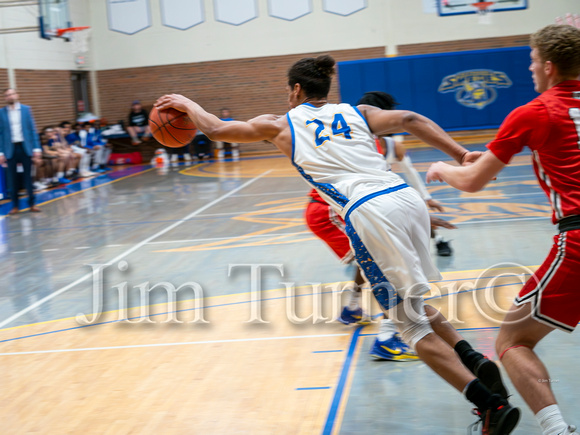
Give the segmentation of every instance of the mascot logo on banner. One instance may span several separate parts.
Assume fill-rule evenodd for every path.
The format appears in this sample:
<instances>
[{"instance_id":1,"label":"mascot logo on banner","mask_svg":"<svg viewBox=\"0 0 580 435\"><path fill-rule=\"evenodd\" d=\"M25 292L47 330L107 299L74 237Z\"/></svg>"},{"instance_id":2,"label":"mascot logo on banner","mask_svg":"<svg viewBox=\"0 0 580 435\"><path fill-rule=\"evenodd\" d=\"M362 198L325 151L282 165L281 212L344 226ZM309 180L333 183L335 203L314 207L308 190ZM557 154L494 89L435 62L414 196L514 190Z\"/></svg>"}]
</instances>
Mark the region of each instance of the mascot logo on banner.
<instances>
[{"instance_id":1,"label":"mascot logo on banner","mask_svg":"<svg viewBox=\"0 0 580 435\"><path fill-rule=\"evenodd\" d=\"M494 102L497 97L497 92L496 88L506 88L511 86L512 82L504 72L488 70L468 70L447 76L443 79L438 89L439 93L444 93L455 92L456 101L461 105L472 108L481 109Z\"/></svg>"}]
</instances>

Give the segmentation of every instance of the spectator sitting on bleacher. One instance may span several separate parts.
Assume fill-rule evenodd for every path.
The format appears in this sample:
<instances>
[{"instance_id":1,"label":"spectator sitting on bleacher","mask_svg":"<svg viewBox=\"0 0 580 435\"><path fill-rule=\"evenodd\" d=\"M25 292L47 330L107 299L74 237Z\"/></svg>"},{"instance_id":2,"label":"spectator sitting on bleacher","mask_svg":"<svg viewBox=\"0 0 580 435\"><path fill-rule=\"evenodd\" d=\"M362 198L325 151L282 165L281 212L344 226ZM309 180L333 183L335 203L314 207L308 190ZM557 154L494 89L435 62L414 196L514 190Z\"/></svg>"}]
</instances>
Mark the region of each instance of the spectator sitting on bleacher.
<instances>
[{"instance_id":1,"label":"spectator sitting on bleacher","mask_svg":"<svg viewBox=\"0 0 580 435\"><path fill-rule=\"evenodd\" d=\"M95 120L93 124L89 123L85 123L85 129L87 132L87 146L93 150L93 164L91 170L100 173L105 172L110 169L107 166L112 151L112 147L108 144L108 140L102 136L101 125L101 120Z\"/></svg>"},{"instance_id":2,"label":"spectator sitting on bleacher","mask_svg":"<svg viewBox=\"0 0 580 435\"><path fill-rule=\"evenodd\" d=\"M56 149L52 149L48 144L49 139L54 138L55 134L54 128L51 126L47 126L42 129L40 136L40 140L42 148L43 169L41 176L37 171L37 176L40 177L40 181L47 187L53 187L59 184L56 174L59 172L64 172L64 168L66 164L65 160L61 157Z\"/></svg>"},{"instance_id":3,"label":"spectator sitting on bleacher","mask_svg":"<svg viewBox=\"0 0 580 435\"><path fill-rule=\"evenodd\" d=\"M131 112L129 113L127 131L131 137L133 146L142 143L138 136L142 134L142 139L147 141L151 138L151 134L148 123L148 112L143 108L138 100L134 100L132 104Z\"/></svg>"},{"instance_id":4,"label":"spectator sitting on bleacher","mask_svg":"<svg viewBox=\"0 0 580 435\"><path fill-rule=\"evenodd\" d=\"M57 136L57 140L61 148L68 150L71 154L71 158L69 159L65 174L67 179L73 180L79 177L78 170L82 155L82 154L76 152L67 140L66 137L71 134L71 123L68 121L63 121L56 130Z\"/></svg>"},{"instance_id":5,"label":"spectator sitting on bleacher","mask_svg":"<svg viewBox=\"0 0 580 435\"><path fill-rule=\"evenodd\" d=\"M68 129L69 133L64 136L73 151L81 156L79 165L78 172L81 177L89 177L96 174L89 170L92 155L92 151L86 147L87 132L83 130L82 124L76 123L73 130L70 129L70 123L68 123Z\"/></svg>"},{"instance_id":6,"label":"spectator sitting on bleacher","mask_svg":"<svg viewBox=\"0 0 580 435\"><path fill-rule=\"evenodd\" d=\"M32 168L33 183L33 187L34 191L38 191L43 190L48 188L50 184L50 180L46 183L47 175L45 174L49 173L49 165L42 155L42 157L36 159Z\"/></svg>"},{"instance_id":7,"label":"spectator sitting on bleacher","mask_svg":"<svg viewBox=\"0 0 580 435\"><path fill-rule=\"evenodd\" d=\"M66 141L62 133L62 129L60 127L56 127L51 131L47 130L47 135L46 150L55 151L63 164L58 166L56 175L53 178L53 182L63 184L69 183L71 180L64 176L74 175L74 169L78 164L80 156L76 155Z\"/></svg>"}]
</instances>

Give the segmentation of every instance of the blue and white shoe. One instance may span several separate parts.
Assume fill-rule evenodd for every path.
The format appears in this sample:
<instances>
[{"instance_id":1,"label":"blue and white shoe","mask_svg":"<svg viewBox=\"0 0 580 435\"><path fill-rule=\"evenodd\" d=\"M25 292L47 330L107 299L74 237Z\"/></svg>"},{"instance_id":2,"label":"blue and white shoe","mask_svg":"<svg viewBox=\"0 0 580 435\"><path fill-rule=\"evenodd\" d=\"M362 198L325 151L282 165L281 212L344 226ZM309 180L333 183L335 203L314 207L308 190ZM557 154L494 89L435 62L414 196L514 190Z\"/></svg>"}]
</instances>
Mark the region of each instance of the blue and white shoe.
<instances>
[{"instance_id":1,"label":"blue and white shoe","mask_svg":"<svg viewBox=\"0 0 580 435\"><path fill-rule=\"evenodd\" d=\"M378 360L397 361L412 361L419 360L418 355L404 342L402 340L399 333L394 333L392 337L384 341L380 341L376 339L369 353L373 357Z\"/></svg>"},{"instance_id":2,"label":"blue and white shoe","mask_svg":"<svg viewBox=\"0 0 580 435\"><path fill-rule=\"evenodd\" d=\"M370 319L363 311L360 307L354 310L350 310L346 305L343 309L341 314L337 320L346 325L355 323L363 325L366 325L370 323Z\"/></svg>"}]
</instances>

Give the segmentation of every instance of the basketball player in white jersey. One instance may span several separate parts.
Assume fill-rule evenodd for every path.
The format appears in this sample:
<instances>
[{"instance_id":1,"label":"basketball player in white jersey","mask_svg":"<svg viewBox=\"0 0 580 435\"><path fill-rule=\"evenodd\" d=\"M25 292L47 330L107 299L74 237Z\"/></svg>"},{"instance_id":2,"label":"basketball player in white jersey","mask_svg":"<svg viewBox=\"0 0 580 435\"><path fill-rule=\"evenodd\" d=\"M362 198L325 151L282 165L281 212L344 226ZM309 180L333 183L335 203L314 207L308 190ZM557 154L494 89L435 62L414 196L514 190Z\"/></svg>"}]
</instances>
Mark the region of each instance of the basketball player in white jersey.
<instances>
[{"instance_id":1,"label":"basketball player in white jersey","mask_svg":"<svg viewBox=\"0 0 580 435\"><path fill-rule=\"evenodd\" d=\"M358 263L373 288L373 293L384 312L395 321L405 341L414 348L423 361L475 405L481 418L483 434L509 434L519 421L520 410L510 405L496 365L473 350L438 311L424 304L422 296L430 290L429 280L439 280L441 276L433 264L429 252L429 218L425 203L417 191L407 186L399 176L388 170L382 154L377 153L373 136L406 131L428 144L445 151L461 164L475 160L481 153L470 153L451 139L437 124L418 114L408 111L387 111L364 105L354 107L347 104L329 104L327 99L335 64L330 55L299 60L289 70L287 87L290 110L285 116L261 115L247 122L221 120L184 96L174 94L161 97L155 104L160 110L172 107L187 113L197 127L212 140L241 143L265 140L275 144L292 162L298 171L345 220L350 241ZM475 377L472 371L480 374L481 380Z\"/></svg>"}]
</instances>

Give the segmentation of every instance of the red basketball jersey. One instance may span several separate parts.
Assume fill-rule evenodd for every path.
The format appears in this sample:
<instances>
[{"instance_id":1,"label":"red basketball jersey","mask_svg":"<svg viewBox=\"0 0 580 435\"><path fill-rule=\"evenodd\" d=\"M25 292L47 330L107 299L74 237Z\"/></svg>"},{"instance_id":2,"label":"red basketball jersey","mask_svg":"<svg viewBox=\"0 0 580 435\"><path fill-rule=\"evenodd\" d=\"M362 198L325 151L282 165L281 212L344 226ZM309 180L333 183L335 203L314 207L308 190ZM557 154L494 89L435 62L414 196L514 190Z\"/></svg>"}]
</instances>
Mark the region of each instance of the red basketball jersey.
<instances>
[{"instance_id":1,"label":"red basketball jersey","mask_svg":"<svg viewBox=\"0 0 580 435\"><path fill-rule=\"evenodd\" d=\"M532 151L534 170L541 186L550 200L553 211L552 218L554 223L567 216L580 215L580 81L570 80L561 83L547 90L531 102L512 111L501 126L495 139L487 145L488 149L504 163L508 164L512 156L518 153L527 145Z\"/></svg>"}]
</instances>

